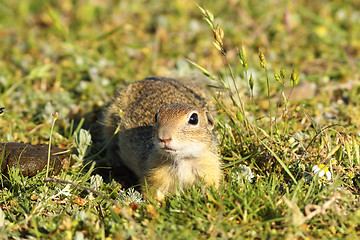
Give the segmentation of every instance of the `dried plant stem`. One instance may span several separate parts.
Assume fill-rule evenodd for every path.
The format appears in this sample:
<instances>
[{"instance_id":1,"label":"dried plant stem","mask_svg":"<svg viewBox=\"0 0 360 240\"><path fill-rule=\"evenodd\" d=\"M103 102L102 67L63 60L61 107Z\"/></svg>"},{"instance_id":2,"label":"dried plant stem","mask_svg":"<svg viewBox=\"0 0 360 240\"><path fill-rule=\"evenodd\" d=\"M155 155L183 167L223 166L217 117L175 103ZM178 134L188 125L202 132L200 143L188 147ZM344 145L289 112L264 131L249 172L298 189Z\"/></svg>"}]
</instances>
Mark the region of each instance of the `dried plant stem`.
<instances>
[{"instance_id":1,"label":"dried plant stem","mask_svg":"<svg viewBox=\"0 0 360 240\"><path fill-rule=\"evenodd\" d=\"M270 134L272 140L273 138L273 124L271 108L270 90L270 87L268 74L268 70L265 66L264 70L265 69L266 76L267 88L268 99L269 109L270 127Z\"/></svg>"},{"instance_id":2,"label":"dried plant stem","mask_svg":"<svg viewBox=\"0 0 360 240\"><path fill-rule=\"evenodd\" d=\"M51 156L51 148L52 138L52 134L54 129L55 123L58 117L58 113L53 113L53 116L54 118L52 122L52 126L51 127L49 140L48 153L47 165L46 172L46 179L48 176L49 172L49 168Z\"/></svg>"}]
</instances>

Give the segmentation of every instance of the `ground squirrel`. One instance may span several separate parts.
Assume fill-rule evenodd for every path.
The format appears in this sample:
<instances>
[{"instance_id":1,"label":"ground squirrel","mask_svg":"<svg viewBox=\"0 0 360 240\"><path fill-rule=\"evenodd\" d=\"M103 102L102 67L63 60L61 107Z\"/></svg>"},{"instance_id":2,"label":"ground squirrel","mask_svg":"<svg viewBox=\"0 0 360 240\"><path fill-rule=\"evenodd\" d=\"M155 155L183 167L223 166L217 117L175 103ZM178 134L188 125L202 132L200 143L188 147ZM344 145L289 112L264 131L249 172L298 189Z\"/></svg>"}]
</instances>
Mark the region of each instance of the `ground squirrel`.
<instances>
[{"instance_id":1,"label":"ground squirrel","mask_svg":"<svg viewBox=\"0 0 360 240\"><path fill-rule=\"evenodd\" d=\"M168 78L147 78L128 85L120 90L117 95L104 112L103 121L104 126L103 130L105 139L111 138L117 129L118 132L112 140L107 150L107 155L111 158L113 167L119 167L122 163L132 170L147 187L143 187L143 192L150 194L158 199L162 199L167 193L173 193L177 186L183 189L190 185L202 182L206 185L219 185L222 176L217 145L213 132L214 120L209 114L204 96L193 87L182 82Z\"/></svg>"}]
</instances>

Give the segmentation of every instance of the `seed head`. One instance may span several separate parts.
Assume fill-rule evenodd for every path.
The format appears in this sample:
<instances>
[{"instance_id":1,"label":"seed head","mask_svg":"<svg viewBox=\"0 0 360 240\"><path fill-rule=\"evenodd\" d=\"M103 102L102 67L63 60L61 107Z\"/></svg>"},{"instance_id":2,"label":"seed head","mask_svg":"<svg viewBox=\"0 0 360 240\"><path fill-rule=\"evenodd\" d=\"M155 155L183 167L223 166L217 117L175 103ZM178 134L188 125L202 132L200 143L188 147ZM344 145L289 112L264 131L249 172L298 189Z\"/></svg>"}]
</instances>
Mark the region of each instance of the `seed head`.
<instances>
[{"instance_id":1,"label":"seed head","mask_svg":"<svg viewBox=\"0 0 360 240\"><path fill-rule=\"evenodd\" d=\"M278 74L276 73L274 73L275 80L281 84L283 84L282 80Z\"/></svg>"},{"instance_id":2,"label":"seed head","mask_svg":"<svg viewBox=\"0 0 360 240\"><path fill-rule=\"evenodd\" d=\"M251 91L253 91L254 83L253 75L251 73L249 80L249 84Z\"/></svg>"},{"instance_id":3,"label":"seed head","mask_svg":"<svg viewBox=\"0 0 360 240\"><path fill-rule=\"evenodd\" d=\"M213 44L217 50L222 51L222 46L220 46L220 44L216 41L214 41Z\"/></svg>"},{"instance_id":4,"label":"seed head","mask_svg":"<svg viewBox=\"0 0 360 240\"><path fill-rule=\"evenodd\" d=\"M223 54L225 54L225 51L223 45L223 41L222 41L224 37L224 33L222 29L221 29L218 24L217 27L213 29L213 31L215 42L214 40L213 44L217 50L218 50Z\"/></svg>"},{"instance_id":5,"label":"seed head","mask_svg":"<svg viewBox=\"0 0 360 240\"><path fill-rule=\"evenodd\" d=\"M293 69L291 75L290 79L291 87L294 87L298 84L299 80L299 75L296 74L294 70Z\"/></svg>"},{"instance_id":6,"label":"seed head","mask_svg":"<svg viewBox=\"0 0 360 240\"><path fill-rule=\"evenodd\" d=\"M52 113L53 118L56 120L57 120L59 116L58 112L53 112L55 113Z\"/></svg>"},{"instance_id":7,"label":"seed head","mask_svg":"<svg viewBox=\"0 0 360 240\"><path fill-rule=\"evenodd\" d=\"M247 65L248 67L247 59L247 55L246 50L244 46L243 44L238 54L239 59L241 64L245 70L246 72L247 70Z\"/></svg>"},{"instance_id":8,"label":"seed head","mask_svg":"<svg viewBox=\"0 0 360 240\"><path fill-rule=\"evenodd\" d=\"M280 73L280 77L283 79L285 79L286 75L285 70L284 68L281 68Z\"/></svg>"},{"instance_id":9,"label":"seed head","mask_svg":"<svg viewBox=\"0 0 360 240\"><path fill-rule=\"evenodd\" d=\"M214 29L214 15L209 11L203 8L198 5L197 5L201 12L202 12L203 16L203 17L211 27L212 28Z\"/></svg>"},{"instance_id":10,"label":"seed head","mask_svg":"<svg viewBox=\"0 0 360 240\"><path fill-rule=\"evenodd\" d=\"M265 69L266 67L266 62L265 57L262 51L260 49L259 51L259 56L260 62L260 66Z\"/></svg>"}]
</instances>

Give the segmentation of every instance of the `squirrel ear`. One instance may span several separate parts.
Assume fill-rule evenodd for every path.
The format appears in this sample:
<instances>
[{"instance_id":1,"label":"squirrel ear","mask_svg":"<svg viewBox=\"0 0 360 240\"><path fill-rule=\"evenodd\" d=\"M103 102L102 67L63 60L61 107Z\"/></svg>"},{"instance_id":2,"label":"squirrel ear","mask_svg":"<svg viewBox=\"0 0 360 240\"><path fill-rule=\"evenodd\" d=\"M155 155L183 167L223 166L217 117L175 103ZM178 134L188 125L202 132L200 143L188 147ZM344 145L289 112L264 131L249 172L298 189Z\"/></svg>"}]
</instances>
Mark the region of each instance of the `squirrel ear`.
<instances>
[{"instance_id":1,"label":"squirrel ear","mask_svg":"<svg viewBox=\"0 0 360 240\"><path fill-rule=\"evenodd\" d=\"M206 111L206 116L208 121L206 122L208 122L208 126L209 130L213 130L214 126L214 119L208 111Z\"/></svg>"}]
</instances>

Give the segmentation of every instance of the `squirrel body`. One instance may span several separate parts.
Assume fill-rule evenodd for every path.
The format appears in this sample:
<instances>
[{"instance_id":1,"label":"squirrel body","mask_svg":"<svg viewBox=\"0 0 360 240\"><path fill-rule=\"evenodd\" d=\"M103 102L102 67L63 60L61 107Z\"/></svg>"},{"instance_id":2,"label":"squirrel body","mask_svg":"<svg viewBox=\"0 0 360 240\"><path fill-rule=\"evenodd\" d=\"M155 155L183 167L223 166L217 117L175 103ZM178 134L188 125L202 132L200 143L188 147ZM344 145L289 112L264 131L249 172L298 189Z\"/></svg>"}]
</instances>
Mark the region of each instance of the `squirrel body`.
<instances>
[{"instance_id":1,"label":"squirrel body","mask_svg":"<svg viewBox=\"0 0 360 240\"><path fill-rule=\"evenodd\" d=\"M162 199L167 193L174 193L177 187L184 189L189 186L202 182L206 185L213 185L218 186L222 177L216 139L213 133L214 121L207 109L207 104L204 96L196 89L189 85L171 78L147 78L142 80L132 83L121 89L105 111L103 119L104 126L103 131L105 139L109 139L116 133L107 150L107 156L111 158L113 167L119 167L124 164L135 173L144 184L143 192L148 193L158 199Z\"/></svg>"}]
</instances>

